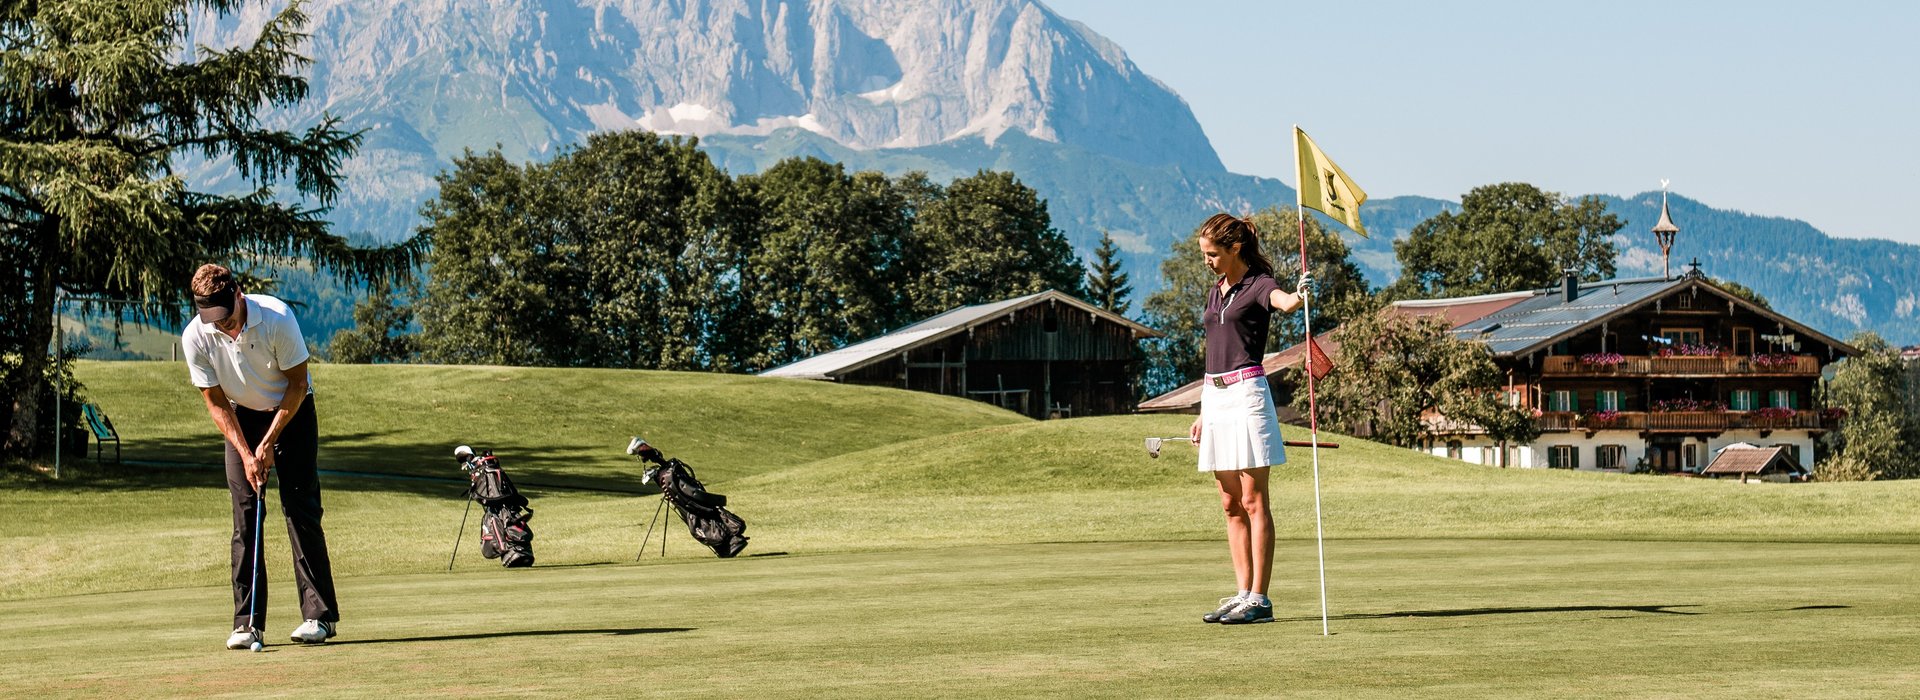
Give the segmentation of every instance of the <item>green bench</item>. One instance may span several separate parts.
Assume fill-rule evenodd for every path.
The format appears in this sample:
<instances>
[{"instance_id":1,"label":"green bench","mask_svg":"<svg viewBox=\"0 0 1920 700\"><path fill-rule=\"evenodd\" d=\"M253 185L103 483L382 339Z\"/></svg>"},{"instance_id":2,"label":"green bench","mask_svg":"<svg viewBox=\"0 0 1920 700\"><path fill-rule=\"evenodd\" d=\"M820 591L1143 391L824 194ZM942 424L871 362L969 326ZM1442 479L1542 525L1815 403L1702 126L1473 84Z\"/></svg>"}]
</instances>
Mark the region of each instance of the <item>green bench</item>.
<instances>
[{"instance_id":1,"label":"green bench","mask_svg":"<svg viewBox=\"0 0 1920 700\"><path fill-rule=\"evenodd\" d=\"M88 426L96 441L96 461L100 461L103 451L104 443L110 440L115 443L116 451L116 464L121 462L121 450L120 439L111 421L97 405L87 402L83 407L83 413Z\"/></svg>"}]
</instances>

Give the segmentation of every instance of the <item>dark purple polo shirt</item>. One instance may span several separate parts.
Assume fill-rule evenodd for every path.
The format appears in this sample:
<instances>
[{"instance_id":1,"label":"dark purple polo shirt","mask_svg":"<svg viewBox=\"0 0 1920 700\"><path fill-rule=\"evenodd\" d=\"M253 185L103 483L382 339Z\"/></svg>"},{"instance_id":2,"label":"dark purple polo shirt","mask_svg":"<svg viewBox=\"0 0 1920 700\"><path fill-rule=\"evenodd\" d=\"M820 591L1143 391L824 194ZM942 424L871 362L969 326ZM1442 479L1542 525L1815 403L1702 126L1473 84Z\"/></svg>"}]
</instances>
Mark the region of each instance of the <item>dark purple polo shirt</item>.
<instances>
[{"instance_id":1,"label":"dark purple polo shirt","mask_svg":"<svg viewBox=\"0 0 1920 700\"><path fill-rule=\"evenodd\" d=\"M1204 314L1206 359L1204 371L1209 374L1219 374L1259 365L1267 342L1272 312L1271 293L1279 288L1275 280L1270 274L1250 272L1223 294L1218 281L1211 285Z\"/></svg>"}]
</instances>

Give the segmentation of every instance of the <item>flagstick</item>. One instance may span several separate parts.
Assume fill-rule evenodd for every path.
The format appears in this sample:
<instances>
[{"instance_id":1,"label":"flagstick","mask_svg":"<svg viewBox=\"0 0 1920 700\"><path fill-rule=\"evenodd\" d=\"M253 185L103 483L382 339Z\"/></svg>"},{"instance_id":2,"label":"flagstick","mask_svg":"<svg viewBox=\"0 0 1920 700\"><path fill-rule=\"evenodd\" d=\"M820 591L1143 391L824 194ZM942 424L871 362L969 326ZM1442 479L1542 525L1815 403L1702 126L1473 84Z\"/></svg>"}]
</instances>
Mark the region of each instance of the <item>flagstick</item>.
<instances>
[{"instance_id":1,"label":"flagstick","mask_svg":"<svg viewBox=\"0 0 1920 700\"><path fill-rule=\"evenodd\" d=\"M1325 571L1324 542L1321 509L1317 423L1317 402L1313 362L1313 343L1310 295L1303 290L1296 290L1302 293L1304 326L1307 349L1305 355L1306 375L1309 388L1309 421L1313 445L1311 449L1313 466L1316 539L1319 567L1320 596L1322 612L1323 636L1329 636ZM1296 212L1299 224L1300 260L1303 275L1308 273L1307 252L1303 195L1304 181L1296 181ZM1294 144L1297 180L1305 176L1299 172L1299 145L1298 128L1295 124L1296 134Z\"/></svg>"}]
</instances>

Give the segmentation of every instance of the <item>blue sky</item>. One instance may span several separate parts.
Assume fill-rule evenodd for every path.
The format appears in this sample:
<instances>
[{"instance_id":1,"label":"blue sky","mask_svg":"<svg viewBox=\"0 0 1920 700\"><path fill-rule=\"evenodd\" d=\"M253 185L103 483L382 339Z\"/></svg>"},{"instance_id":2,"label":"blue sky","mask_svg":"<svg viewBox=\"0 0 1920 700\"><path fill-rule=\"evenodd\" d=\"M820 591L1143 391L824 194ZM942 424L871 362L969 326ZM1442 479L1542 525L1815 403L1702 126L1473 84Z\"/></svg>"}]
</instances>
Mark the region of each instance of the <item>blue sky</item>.
<instances>
[{"instance_id":1,"label":"blue sky","mask_svg":"<svg viewBox=\"0 0 1920 700\"><path fill-rule=\"evenodd\" d=\"M1229 170L1292 181L1288 128L1297 122L1373 196L1420 195L1452 199L1480 184L1517 180L1568 194L1635 194L1672 179L1672 190L1719 208L1805 220L1834 236L1920 242L1920 214L1913 194L1920 189L1920 2L1353 2L1282 3L1253 0L1041 0L1120 44L1141 68L1186 98Z\"/></svg>"}]
</instances>

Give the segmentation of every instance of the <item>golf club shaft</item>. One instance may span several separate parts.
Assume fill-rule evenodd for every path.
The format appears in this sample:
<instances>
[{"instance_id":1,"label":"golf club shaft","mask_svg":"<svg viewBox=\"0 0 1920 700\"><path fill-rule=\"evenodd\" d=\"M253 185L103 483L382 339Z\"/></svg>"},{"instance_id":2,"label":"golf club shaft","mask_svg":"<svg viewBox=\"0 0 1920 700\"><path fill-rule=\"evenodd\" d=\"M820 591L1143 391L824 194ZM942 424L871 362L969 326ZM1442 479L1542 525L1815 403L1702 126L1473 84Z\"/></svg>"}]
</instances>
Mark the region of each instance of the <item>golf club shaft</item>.
<instances>
[{"instance_id":1,"label":"golf club shaft","mask_svg":"<svg viewBox=\"0 0 1920 700\"><path fill-rule=\"evenodd\" d=\"M255 485L255 501L254 505L256 512L252 566L250 574L251 584L248 592L249 606L248 625L249 629L261 629L258 618L258 602L260 595L260 563L264 510L263 492L264 484Z\"/></svg>"},{"instance_id":2,"label":"golf club shaft","mask_svg":"<svg viewBox=\"0 0 1920 700\"><path fill-rule=\"evenodd\" d=\"M1291 447L1313 447L1331 449L1338 448L1340 444L1334 443L1330 443L1307 441L1284 441L1285 445Z\"/></svg>"}]
</instances>

